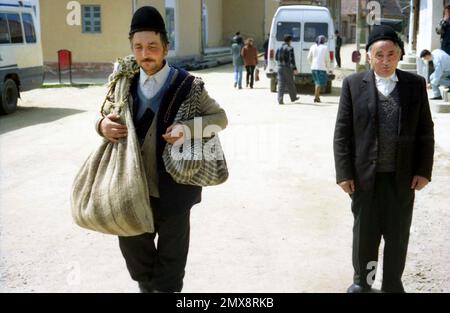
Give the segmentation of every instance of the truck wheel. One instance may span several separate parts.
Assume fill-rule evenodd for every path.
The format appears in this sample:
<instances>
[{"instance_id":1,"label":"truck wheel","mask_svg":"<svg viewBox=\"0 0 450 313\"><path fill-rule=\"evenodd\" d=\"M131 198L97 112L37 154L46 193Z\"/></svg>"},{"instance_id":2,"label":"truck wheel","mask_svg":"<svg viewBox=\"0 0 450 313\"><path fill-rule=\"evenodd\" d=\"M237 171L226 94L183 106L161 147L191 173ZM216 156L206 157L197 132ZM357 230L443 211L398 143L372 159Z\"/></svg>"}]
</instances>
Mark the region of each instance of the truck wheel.
<instances>
[{"instance_id":1,"label":"truck wheel","mask_svg":"<svg viewBox=\"0 0 450 313\"><path fill-rule=\"evenodd\" d=\"M1 91L0 100L0 114L7 114L12 113L17 109L18 93L18 89L16 84L14 80L8 78L5 82Z\"/></svg>"},{"instance_id":2,"label":"truck wheel","mask_svg":"<svg viewBox=\"0 0 450 313\"><path fill-rule=\"evenodd\" d=\"M277 92L277 80L275 78L271 78L270 81L270 88L271 92Z\"/></svg>"}]
</instances>

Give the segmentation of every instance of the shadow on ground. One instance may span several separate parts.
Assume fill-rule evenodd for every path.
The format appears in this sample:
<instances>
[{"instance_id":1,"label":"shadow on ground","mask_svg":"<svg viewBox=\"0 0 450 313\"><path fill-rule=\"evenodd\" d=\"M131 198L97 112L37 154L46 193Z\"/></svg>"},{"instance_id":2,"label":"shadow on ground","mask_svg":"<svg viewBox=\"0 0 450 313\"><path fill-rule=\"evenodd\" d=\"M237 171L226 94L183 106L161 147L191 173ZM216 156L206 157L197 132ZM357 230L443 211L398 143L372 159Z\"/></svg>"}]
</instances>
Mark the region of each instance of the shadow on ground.
<instances>
[{"instance_id":1,"label":"shadow on ground","mask_svg":"<svg viewBox=\"0 0 450 313\"><path fill-rule=\"evenodd\" d=\"M83 110L70 109L62 108L52 108L30 107L18 107L17 111L11 114L7 115L0 116L0 135L19 129L39 124L49 123L63 118L72 115L87 112Z\"/></svg>"}]
</instances>

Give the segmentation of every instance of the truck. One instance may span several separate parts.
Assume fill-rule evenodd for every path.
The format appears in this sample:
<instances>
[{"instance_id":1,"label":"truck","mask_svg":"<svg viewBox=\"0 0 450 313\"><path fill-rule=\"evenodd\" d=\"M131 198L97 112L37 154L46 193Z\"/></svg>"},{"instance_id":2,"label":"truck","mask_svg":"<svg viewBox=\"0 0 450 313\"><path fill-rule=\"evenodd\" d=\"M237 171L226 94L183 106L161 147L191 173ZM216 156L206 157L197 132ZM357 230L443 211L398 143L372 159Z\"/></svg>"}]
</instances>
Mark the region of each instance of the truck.
<instances>
[{"instance_id":1,"label":"truck","mask_svg":"<svg viewBox=\"0 0 450 313\"><path fill-rule=\"evenodd\" d=\"M324 92L331 93L331 84L335 77L333 73L335 48L334 25L333 20L329 11L326 7L301 5L289 5L279 7L274 15L271 26L268 50L268 62L266 74L270 81L270 88L272 92L277 92L277 63L275 59L275 55L278 48L283 44L285 35L290 34L293 39L291 44L294 49L295 59L298 72L294 77L294 82L298 85L313 84L312 73L307 58L310 48L315 42L319 35L324 35L327 39L328 48L330 52L331 68L328 74L328 82Z\"/></svg>"},{"instance_id":2,"label":"truck","mask_svg":"<svg viewBox=\"0 0 450 313\"><path fill-rule=\"evenodd\" d=\"M37 27L38 23L36 16L36 7L30 3L25 1L7 0L0 0L0 114L10 114L17 110L17 104L20 93L26 91L40 87L43 82L44 74L43 57L40 34Z\"/></svg>"}]
</instances>

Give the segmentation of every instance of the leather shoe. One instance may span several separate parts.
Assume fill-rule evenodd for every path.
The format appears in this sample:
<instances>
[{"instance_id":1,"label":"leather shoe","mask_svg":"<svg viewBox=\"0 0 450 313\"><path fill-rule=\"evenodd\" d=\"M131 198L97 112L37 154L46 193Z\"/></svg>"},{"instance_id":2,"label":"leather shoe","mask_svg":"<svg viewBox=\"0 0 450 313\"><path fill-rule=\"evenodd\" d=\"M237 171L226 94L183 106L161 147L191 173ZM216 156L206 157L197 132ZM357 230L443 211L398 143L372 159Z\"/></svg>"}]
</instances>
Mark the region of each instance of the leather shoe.
<instances>
[{"instance_id":1,"label":"leather shoe","mask_svg":"<svg viewBox=\"0 0 450 313\"><path fill-rule=\"evenodd\" d=\"M443 99L442 96L436 96L438 97L433 97L429 99L431 100L442 100Z\"/></svg>"},{"instance_id":2,"label":"leather shoe","mask_svg":"<svg viewBox=\"0 0 450 313\"><path fill-rule=\"evenodd\" d=\"M361 286L356 284L352 284L347 290L347 293L367 293L371 291L371 287L370 286L366 287Z\"/></svg>"}]
</instances>

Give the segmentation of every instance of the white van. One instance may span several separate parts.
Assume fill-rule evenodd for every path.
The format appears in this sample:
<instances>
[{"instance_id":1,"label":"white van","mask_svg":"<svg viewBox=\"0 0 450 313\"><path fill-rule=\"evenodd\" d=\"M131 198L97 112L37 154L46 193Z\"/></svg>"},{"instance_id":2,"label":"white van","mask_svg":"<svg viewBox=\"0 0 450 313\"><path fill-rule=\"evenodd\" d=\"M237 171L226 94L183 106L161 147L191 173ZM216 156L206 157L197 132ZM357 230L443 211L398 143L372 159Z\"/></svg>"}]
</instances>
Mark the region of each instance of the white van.
<instances>
[{"instance_id":1,"label":"white van","mask_svg":"<svg viewBox=\"0 0 450 313\"><path fill-rule=\"evenodd\" d=\"M290 34L293 38L292 45L294 49L296 66L299 73L295 76L295 84L311 84L313 83L310 65L307 59L310 47L315 43L316 38L320 35L324 35L327 39L327 44L330 52L331 70L334 68L334 55L335 47L334 24L330 13L327 7L299 5L280 6L273 17L270 31L267 76L271 81L271 91L276 93L277 79L277 63L275 59L276 50L283 44L285 35ZM336 77L332 73L328 75L328 84L324 91L327 93L331 92L331 81Z\"/></svg>"},{"instance_id":2,"label":"white van","mask_svg":"<svg viewBox=\"0 0 450 313\"><path fill-rule=\"evenodd\" d=\"M14 112L17 107L17 102L21 92L40 87L43 81L43 56L40 35L37 30L38 22L36 19L36 9L27 1L0 0L0 114L6 114Z\"/></svg>"}]
</instances>

